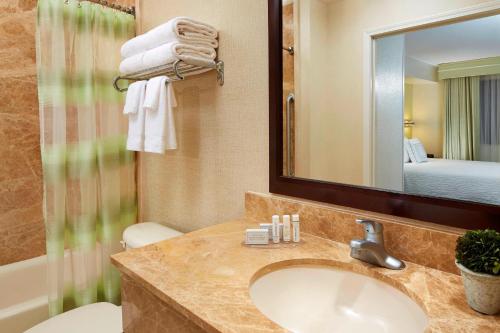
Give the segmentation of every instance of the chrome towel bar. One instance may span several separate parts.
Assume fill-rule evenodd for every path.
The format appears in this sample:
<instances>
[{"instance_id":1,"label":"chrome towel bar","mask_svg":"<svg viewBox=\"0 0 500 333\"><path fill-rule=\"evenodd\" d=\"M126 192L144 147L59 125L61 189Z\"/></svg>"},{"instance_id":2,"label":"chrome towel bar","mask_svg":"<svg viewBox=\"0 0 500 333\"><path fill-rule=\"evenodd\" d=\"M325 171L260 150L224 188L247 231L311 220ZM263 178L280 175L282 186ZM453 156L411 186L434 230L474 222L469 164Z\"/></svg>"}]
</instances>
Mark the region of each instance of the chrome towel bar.
<instances>
[{"instance_id":1,"label":"chrome towel bar","mask_svg":"<svg viewBox=\"0 0 500 333\"><path fill-rule=\"evenodd\" d=\"M181 60L177 60L175 63L162 66L156 67L143 71L122 76L115 77L113 81L113 87L120 92L124 92L129 88L125 87L120 87L119 82L121 80L138 81L151 79L152 77L164 75L168 77L170 81L175 81L184 80L186 76L190 74L193 75L199 73L199 74L211 70L216 70L217 74L217 80L220 86L224 85L224 61L218 61L208 66L199 66L187 63Z\"/></svg>"}]
</instances>

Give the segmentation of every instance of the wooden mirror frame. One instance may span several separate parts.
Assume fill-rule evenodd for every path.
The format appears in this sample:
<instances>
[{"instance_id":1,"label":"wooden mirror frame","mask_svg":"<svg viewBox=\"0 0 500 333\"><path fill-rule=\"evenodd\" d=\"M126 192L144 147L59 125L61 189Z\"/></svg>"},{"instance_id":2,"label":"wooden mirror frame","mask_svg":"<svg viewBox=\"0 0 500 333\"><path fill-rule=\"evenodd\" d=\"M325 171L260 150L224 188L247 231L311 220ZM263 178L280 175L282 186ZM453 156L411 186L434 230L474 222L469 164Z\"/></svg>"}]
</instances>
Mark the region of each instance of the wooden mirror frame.
<instances>
[{"instance_id":1,"label":"wooden mirror frame","mask_svg":"<svg viewBox=\"0 0 500 333\"><path fill-rule=\"evenodd\" d=\"M269 148L270 168L269 189L271 193L307 199L374 212L467 229L483 229L488 228L500 231L500 206L433 197L419 196L381 190L367 187L350 185L308 179L287 177L282 175L283 165L283 117L282 113L283 103L283 82L282 17L282 0L268 0L269 44Z\"/></svg>"}]
</instances>

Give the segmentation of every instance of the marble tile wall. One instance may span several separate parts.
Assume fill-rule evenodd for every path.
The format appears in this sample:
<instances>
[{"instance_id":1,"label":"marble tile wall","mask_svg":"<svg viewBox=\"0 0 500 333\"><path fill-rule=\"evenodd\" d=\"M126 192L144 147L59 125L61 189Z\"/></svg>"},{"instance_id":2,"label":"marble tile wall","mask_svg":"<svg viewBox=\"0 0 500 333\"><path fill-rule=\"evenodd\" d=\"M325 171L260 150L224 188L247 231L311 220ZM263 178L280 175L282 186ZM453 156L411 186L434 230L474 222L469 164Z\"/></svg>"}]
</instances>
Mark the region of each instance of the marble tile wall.
<instances>
[{"instance_id":1,"label":"marble tile wall","mask_svg":"<svg viewBox=\"0 0 500 333\"><path fill-rule=\"evenodd\" d=\"M42 211L42 180L41 161L39 149L39 128L36 74L35 35L36 0L1 0L0 5L0 155L1 160L0 167L0 265L6 264L42 255L45 251L44 230Z\"/></svg>"},{"instance_id":2,"label":"marble tile wall","mask_svg":"<svg viewBox=\"0 0 500 333\"><path fill-rule=\"evenodd\" d=\"M42 210L42 174L39 139L39 126L37 91L35 40L36 8L37 0L0 0L0 171L0 265L2 265L35 257L45 253L45 233ZM125 5L133 5L135 0L118 0L113 2Z\"/></svg>"},{"instance_id":3,"label":"marble tile wall","mask_svg":"<svg viewBox=\"0 0 500 333\"><path fill-rule=\"evenodd\" d=\"M321 237L348 244L352 238L363 238L363 228L355 223L355 218L364 218L376 220L384 225L384 235L386 247L390 253L404 260L452 273L459 274L454 262L454 252L456 240L465 230L451 228L418 221L337 206L273 195L248 192L245 197L246 217L255 219L259 222L270 221L273 214L300 214L301 224L301 231L313 234Z\"/></svg>"}]
</instances>

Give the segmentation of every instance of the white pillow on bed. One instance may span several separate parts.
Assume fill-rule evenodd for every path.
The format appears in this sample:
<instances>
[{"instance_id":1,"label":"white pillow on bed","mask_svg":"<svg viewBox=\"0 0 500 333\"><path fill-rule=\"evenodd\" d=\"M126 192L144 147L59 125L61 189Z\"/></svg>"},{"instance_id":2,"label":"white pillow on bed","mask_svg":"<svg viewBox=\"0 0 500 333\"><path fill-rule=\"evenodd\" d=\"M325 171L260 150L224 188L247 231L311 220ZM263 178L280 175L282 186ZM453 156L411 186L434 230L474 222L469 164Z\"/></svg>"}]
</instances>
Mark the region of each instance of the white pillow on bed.
<instances>
[{"instance_id":1,"label":"white pillow on bed","mask_svg":"<svg viewBox=\"0 0 500 333\"><path fill-rule=\"evenodd\" d=\"M428 161L427 154L427 153L423 145L419 139L414 138L409 140L408 139L409 143L408 145L409 149L408 153L412 162L415 163L421 163L426 162Z\"/></svg>"},{"instance_id":2,"label":"white pillow on bed","mask_svg":"<svg viewBox=\"0 0 500 333\"><path fill-rule=\"evenodd\" d=\"M406 137L404 140L404 154L403 159L405 163L410 163L415 161L416 160L415 153L414 154L412 147L411 149L410 139L409 141Z\"/></svg>"},{"instance_id":3,"label":"white pillow on bed","mask_svg":"<svg viewBox=\"0 0 500 333\"><path fill-rule=\"evenodd\" d=\"M404 157L404 163L410 163L411 161L408 151L408 147L407 149L408 143L409 145L408 139L404 138L404 154L403 159Z\"/></svg>"}]
</instances>

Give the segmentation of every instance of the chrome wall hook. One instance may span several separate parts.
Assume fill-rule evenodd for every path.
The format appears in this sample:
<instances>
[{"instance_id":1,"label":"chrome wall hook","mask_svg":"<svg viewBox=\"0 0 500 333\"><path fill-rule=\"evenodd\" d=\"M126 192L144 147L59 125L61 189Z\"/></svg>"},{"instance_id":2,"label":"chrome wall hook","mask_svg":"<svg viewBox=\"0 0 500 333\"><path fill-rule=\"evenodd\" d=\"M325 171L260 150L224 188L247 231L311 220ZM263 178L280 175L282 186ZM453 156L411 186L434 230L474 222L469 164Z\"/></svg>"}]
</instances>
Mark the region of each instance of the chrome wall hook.
<instances>
[{"instance_id":1,"label":"chrome wall hook","mask_svg":"<svg viewBox=\"0 0 500 333\"><path fill-rule=\"evenodd\" d=\"M179 69L179 65L181 64L181 60L177 60L174 64L173 66L174 72L176 76L179 80L183 80L186 78L180 74Z\"/></svg>"},{"instance_id":2,"label":"chrome wall hook","mask_svg":"<svg viewBox=\"0 0 500 333\"><path fill-rule=\"evenodd\" d=\"M220 86L223 86L225 82L224 71L224 63L223 61L219 61L216 63L217 79L217 80Z\"/></svg>"},{"instance_id":3,"label":"chrome wall hook","mask_svg":"<svg viewBox=\"0 0 500 333\"><path fill-rule=\"evenodd\" d=\"M120 92L124 92L128 90L128 87L122 88L118 85L118 83L120 80L124 80L125 79L119 76L118 76L113 79L113 86L116 90Z\"/></svg>"}]
</instances>

